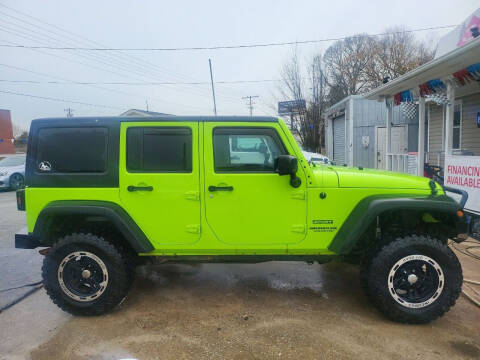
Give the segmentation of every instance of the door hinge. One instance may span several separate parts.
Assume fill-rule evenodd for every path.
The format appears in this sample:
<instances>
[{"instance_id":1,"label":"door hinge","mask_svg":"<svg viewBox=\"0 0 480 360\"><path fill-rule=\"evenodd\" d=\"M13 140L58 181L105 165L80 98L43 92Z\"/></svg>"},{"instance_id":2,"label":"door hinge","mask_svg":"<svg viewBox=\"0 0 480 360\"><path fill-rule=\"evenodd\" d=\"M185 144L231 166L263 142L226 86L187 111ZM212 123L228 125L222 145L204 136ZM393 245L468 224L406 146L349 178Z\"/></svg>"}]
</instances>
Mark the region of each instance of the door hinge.
<instances>
[{"instance_id":1,"label":"door hinge","mask_svg":"<svg viewBox=\"0 0 480 360\"><path fill-rule=\"evenodd\" d=\"M291 230L292 232L299 233L305 233L305 225L292 225Z\"/></svg>"},{"instance_id":2,"label":"door hinge","mask_svg":"<svg viewBox=\"0 0 480 360\"><path fill-rule=\"evenodd\" d=\"M192 233L195 234L199 234L201 229L200 224L188 224L190 225L186 225L186 232Z\"/></svg>"},{"instance_id":3,"label":"door hinge","mask_svg":"<svg viewBox=\"0 0 480 360\"><path fill-rule=\"evenodd\" d=\"M200 199L200 195L198 191L189 191L185 193L185 199L189 200L198 201Z\"/></svg>"},{"instance_id":4,"label":"door hinge","mask_svg":"<svg viewBox=\"0 0 480 360\"><path fill-rule=\"evenodd\" d=\"M302 190L300 191L293 192L291 196L293 200L294 199L305 200L305 191Z\"/></svg>"}]
</instances>

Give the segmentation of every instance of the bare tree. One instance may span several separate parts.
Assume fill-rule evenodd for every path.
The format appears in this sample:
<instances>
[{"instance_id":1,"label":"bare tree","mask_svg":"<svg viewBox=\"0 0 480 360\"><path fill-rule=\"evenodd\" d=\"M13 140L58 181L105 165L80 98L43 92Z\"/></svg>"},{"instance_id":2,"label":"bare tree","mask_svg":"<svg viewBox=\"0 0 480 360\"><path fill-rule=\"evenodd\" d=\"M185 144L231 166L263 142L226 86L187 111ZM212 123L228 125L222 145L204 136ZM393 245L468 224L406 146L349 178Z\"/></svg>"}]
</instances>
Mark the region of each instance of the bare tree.
<instances>
[{"instance_id":1,"label":"bare tree","mask_svg":"<svg viewBox=\"0 0 480 360\"><path fill-rule=\"evenodd\" d=\"M424 42L418 41L413 34L403 27L395 27L386 30L387 35L380 36L376 38L372 45L370 54L372 61L367 63L366 73L367 75L368 89L374 88L382 84L384 78L394 79L419 66L433 59L435 49Z\"/></svg>"},{"instance_id":2,"label":"bare tree","mask_svg":"<svg viewBox=\"0 0 480 360\"><path fill-rule=\"evenodd\" d=\"M336 42L326 50L324 60L328 76L330 104L332 104L348 96L366 92L382 84L385 78L394 79L432 59L436 50L424 42L417 40L413 34L403 27L395 27L386 30L386 35L374 37L362 34L353 36Z\"/></svg>"},{"instance_id":3,"label":"bare tree","mask_svg":"<svg viewBox=\"0 0 480 360\"><path fill-rule=\"evenodd\" d=\"M359 34L336 42L327 49L323 58L328 76L327 77L329 85L334 91L330 93L330 102L334 103L349 95L353 95L363 92L367 85L367 75L366 70L371 59L371 50L373 46L374 40L366 34Z\"/></svg>"},{"instance_id":4,"label":"bare tree","mask_svg":"<svg viewBox=\"0 0 480 360\"><path fill-rule=\"evenodd\" d=\"M25 131L24 127L17 125L19 124L13 123L12 125L14 138L16 138L21 135L22 135L23 131L24 133Z\"/></svg>"},{"instance_id":5,"label":"bare tree","mask_svg":"<svg viewBox=\"0 0 480 360\"><path fill-rule=\"evenodd\" d=\"M291 114L291 122L290 126L295 135L298 136L303 148L310 151L320 152L323 146L323 134L324 130L323 119L323 113L326 106L327 83L323 65L322 55L318 54L313 57L308 69L308 80L305 79L301 70L301 65L296 51L292 56L285 64L282 70L282 84L280 91L284 99L293 100L305 100L306 104L305 108L295 109L296 111Z\"/></svg>"},{"instance_id":6,"label":"bare tree","mask_svg":"<svg viewBox=\"0 0 480 360\"><path fill-rule=\"evenodd\" d=\"M290 100L304 100L304 82L302 74L297 51L295 50L291 57L284 65L281 72L282 84L279 88L280 93L283 99ZM306 126L306 109L295 109L297 110L290 115L290 127L294 134L298 136L300 141L304 146L306 138L305 128Z\"/></svg>"},{"instance_id":7,"label":"bare tree","mask_svg":"<svg viewBox=\"0 0 480 360\"><path fill-rule=\"evenodd\" d=\"M386 35L374 37L363 34L356 35L336 42L327 49L323 56L319 54L312 57L306 72L302 72L302 67L296 50L282 68L282 84L279 89L283 100L306 100L306 109L298 109L292 114L290 128L299 139L304 149L321 152L324 146L324 127L323 116L327 106L337 102L350 95L361 94L380 85L385 77L392 79L398 77L432 59L434 54L434 49L427 45L426 41L418 41L412 33L407 32L405 28L399 27L388 29ZM303 77L303 73L308 73L308 81Z\"/></svg>"},{"instance_id":8,"label":"bare tree","mask_svg":"<svg viewBox=\"0 0 480 360\"><path fill-rule=\"evenodd\" d=\"M310 82L311 96L308 101L307 108L308 130L305 143L307 149L317 152L321 152L324 147L324 119L323 115L327 104L327 80L325 74L323 63L323 59L321 54L318 54L313 57L311 64L310 77Z\"/></svg>"}]
</instances>

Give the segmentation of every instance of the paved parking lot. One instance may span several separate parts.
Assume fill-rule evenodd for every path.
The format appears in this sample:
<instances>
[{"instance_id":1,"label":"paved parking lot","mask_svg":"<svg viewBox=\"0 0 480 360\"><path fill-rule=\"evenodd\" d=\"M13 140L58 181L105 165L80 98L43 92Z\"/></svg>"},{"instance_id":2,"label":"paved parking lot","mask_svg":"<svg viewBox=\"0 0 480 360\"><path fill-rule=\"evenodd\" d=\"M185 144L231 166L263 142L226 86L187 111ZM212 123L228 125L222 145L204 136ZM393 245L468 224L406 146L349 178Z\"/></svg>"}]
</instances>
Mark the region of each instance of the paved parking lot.
<instances>
[{"instance_id":1,"label":"paved parking lot","mask_svg":"<svg viewBox=\"0 0 480 360\"><path fill-rule=\"evenodd\" d=\"M0 190L0 292L0 309L5 308L17 300L35 289L31 286L23 287L24 285L37 283L41 280L40 272L42 257L36 250L22 250L14 248L14 236L15 232L26 226L25 212L17 211L15 192L11 191Z\"/></svg>"},{"instance_id":2,"label":"paved parking lot","mask_svg":"<svg viewBox=\"0 0 480 360\"><path fill-rule=\"evenodd\" d=\"M194 266L180 265L148 265L138 269L136 282L125 302L113 313L98 317L73 317L64 313L53 304L42 289L0 314L0 359L123 359L127 358L150 359L299 359L459 359L480 358L480 309L461 296L453 309L442 318L430 324L421 326L401 325L388 321L372 308L360 290L357 267L338 264L316 265L272 262L263 264L241 265L210 264ZM29 273L38 275L41 259L37 252L11 249L13 232L24 224L24 214L16 211L14 193L0 193L0 274L0 281L4 281L5 273L27 278ZM480 264L460 254L465 276L480 278Z\"/></svg>"}]
</instances>

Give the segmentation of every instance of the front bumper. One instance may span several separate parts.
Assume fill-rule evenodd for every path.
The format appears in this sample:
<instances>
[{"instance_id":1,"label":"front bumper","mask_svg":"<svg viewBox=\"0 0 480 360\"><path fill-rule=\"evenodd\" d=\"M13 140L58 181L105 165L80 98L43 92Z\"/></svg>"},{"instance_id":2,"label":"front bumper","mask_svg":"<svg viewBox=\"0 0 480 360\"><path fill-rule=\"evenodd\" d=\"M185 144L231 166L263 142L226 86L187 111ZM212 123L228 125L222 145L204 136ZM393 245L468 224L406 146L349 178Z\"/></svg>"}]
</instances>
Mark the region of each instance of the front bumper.
<instances>
[{"instance_id":1,"label":"front bumper","mask_svg":"<svg viewBox=\"0 0 480 360\"><path fill-rule=\"evenodd\" d=\"M15 234L15 248L22 249L34 249L40 247L41 247L41 245L37 238L32 234L27 232L28 231L26 227L21 230Z\"/></svg>"}]
</instances>

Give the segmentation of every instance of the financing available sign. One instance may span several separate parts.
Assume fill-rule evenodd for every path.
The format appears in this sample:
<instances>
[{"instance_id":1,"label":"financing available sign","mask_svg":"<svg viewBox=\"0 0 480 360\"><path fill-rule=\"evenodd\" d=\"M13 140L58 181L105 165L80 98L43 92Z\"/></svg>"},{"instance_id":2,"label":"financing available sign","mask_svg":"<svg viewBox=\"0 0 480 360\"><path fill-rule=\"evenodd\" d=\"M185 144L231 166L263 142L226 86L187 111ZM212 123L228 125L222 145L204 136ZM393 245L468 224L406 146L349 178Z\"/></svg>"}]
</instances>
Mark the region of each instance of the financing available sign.
<instances>
[{"instance_id":1,"label":"financing available sign","mask_svg":"<svg viewBox=\"0 0 480 360\"><path fill-rule=\"evenodd\" d=\"M480 213L480 156L457 156L453 155L451 156L446 156L445 161L444 182L445 186L449 186L461 189L467 191L468 195L468 200L465 206L466 209Z\"/></svg>"}]
</instances>

